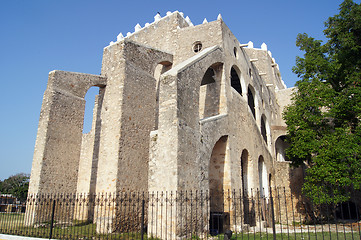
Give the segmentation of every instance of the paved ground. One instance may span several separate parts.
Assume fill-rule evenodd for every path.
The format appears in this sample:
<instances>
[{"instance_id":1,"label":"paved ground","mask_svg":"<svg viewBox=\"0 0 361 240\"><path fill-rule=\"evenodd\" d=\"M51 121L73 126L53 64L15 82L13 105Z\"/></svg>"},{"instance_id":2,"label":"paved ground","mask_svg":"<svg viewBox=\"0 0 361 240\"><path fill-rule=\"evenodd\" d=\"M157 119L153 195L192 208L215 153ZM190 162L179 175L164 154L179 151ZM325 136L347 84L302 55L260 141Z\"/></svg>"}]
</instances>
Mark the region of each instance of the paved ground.
<instances>
[{"instance_id":1,"label":"paved ground","mask_svg":"<svg viewBox=\"0 0 361 240\"><path fill-rule=\"evenodd\" d=\"M44 240L44 238L36 238L30 237L16 236L12 235L0 234L0 240Z\"/></svg>"}]
</instances>

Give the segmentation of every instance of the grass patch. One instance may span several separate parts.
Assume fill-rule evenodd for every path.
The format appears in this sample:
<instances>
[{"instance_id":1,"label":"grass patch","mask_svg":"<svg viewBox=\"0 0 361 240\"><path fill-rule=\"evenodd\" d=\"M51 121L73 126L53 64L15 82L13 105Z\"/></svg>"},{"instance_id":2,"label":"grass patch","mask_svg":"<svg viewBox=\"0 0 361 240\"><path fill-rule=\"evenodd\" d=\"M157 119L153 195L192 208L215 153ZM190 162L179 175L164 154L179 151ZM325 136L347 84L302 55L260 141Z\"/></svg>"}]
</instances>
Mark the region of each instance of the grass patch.
<instances>
[{"instance_id":1,"label":"grass patch","mask_svg":"<svg viewBox=\"0 0 361 240\"><path fill-rule=\"evenodd\" d=\"M96 234L96 224L86 221L74 220L68 227L65 223L55 222L55 226L53 230L52 238L59 239L75 239L79 240L94 239L132 239L136 240L141 239L140 232L119 233L109 234ZM24 236L48 238L50 233L50 223L49 220L35 226L25 226L24 221L25 213L0 213L0 233L5 234ZM340 240L361 239L357 226L352 233L348 232L344 233L341 225L339 228L338 233L334 232L329 233L325 224L324 232L318 232L303 230L303 233L290 233L276 234L276 239L285 240L330 240L335 239ZM244 233L240 232L240 233L233 234L231 239L238 240L263 240L268 239L273 240L273 233ZM208 239L224 239L224 234L213 237L209 236ZM187 237L190 239L201 239L197 236L193 235ZM146 236L145 234L144 239L157 239Z\"/></svg>"},{"instance_id":2,"label":"grass patch","mask_svg":"<svg viewBox=\"0 0 361 240\"><path fill-rule=\"evenodd\" d=\"M321 233L323 232L311 233L305 232L301 234L302 233L290 233L289 235L286 233L280 234L276 234L276 239L279 240L334 240L332 239L344 240L361 239L359 233L355 231L355 232L351 233L351 232L347 233L339 232L338 233L332 232L331 233L327 232ZM238 234L233 234L231 239L238 240L263 240L268 239L273 240L273 234L271 233L236 233ZM215 238L218 239L224 239L224 235L219 235Z\"/></svg>"}]
</instances>

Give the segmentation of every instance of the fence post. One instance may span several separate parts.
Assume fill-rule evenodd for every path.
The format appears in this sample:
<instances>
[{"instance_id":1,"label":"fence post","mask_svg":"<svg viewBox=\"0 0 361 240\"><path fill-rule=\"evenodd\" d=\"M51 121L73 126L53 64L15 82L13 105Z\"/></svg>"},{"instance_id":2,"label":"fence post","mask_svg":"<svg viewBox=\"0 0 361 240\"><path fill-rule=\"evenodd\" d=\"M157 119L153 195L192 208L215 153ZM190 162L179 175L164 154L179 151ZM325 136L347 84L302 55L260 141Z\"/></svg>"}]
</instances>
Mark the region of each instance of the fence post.
<instances>
[{"instance_id":1,"label":"fence post","mask_svg":"<svg viewBox=\"0 0 361 240\"><path fill-rule=\"evenodd\" d=\"M145 207L145 201L143 198L142 202L142 206L141 221L141 240L145 239L144 238L144 223Z\"/></svg>"},{"instance_id":2,"label":"fence post","mask_svg":"<svg viewBox=\"0 0 361 240\"><path fill-rule=\"evenodd\" d=\"M276 231L275 224L274 209L273 198L272 193L272 189L270 186L270 195L271 211L272 223L273 235L273 239L276 240Z\"/></svg>"},{"instance_id":3,"label":"fence post","mask_svg":"<svg viewBox=\"0 0 361 240\"><path fill-rule=\"evenodd\" d=\"M50 228L49 239L53 238L52 237L52 234L54 222L55 209L55 205L56 201L54 198L53 203L52 211L51 220Z\"/></svg>"}]
</instances>

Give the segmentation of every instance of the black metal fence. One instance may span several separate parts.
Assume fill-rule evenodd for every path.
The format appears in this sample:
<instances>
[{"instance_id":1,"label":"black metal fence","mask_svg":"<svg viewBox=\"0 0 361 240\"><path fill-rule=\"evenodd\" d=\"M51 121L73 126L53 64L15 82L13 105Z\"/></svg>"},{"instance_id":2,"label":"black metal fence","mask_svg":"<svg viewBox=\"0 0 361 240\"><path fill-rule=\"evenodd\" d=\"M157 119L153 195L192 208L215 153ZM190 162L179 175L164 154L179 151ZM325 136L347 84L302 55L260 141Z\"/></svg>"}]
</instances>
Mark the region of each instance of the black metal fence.
<instances>
[{"instance_id":1,"label":"black metal fence","mask_svg":"<svg viewBox=\"0 0 361 240\"><path fill-rule=\"evenodd\" d=\"M26 213L0 213L0 233L5 234L58 239L189 239L197 238L244 239L360 239L360 224L359 207L357 201L350 201L339 204L332 204L314 205L308 200L300 196L296 196L282 188L265 191L251 190L246 196L237 190L215 193L210 196L208 192L196 191L166 192L130 192L95 194L48 194L30 195L27 200L27 206Z\"/></svg>"}]
</instances>

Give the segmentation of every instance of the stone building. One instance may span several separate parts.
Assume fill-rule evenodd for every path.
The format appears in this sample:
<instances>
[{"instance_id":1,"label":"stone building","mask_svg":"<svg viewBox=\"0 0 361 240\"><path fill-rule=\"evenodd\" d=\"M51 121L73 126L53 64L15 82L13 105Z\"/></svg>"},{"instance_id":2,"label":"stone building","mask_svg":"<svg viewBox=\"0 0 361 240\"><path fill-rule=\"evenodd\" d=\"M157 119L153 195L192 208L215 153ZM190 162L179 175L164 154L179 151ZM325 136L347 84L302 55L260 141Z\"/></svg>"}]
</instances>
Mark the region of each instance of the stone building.
<instances>
[{"instance_id":1,"label":"stone building","mask_svg":"<svg viewBox=\"0 0 361 240\"><path fill-rule=\"evenodd\" d=\"M74 192L90 193L99 192L112 192L128 190L155 191L175 191L196 189L218 194L229 189L241 189L245 194L252 189L260 189L262 195L268 196L268 186L281 186L290 187L291 175L295 181L303 176L292 173L284 156L286 127L282 117L283 108L290 103L291 88L287 88L281 78L278 65L264 43L259 49L253 47L253 43L241 44L218 15L218 20L194 26L191 21L180 12L176 11L163 17L156 15L153 23L135 26L135 32L125 35L119 34L117 41L104 48L101 75L96 75L59 71L50 72L42 106L32 168L29 193ZM99 90L94 109L92 129L88 134L82 134L85 102L84 97L91 86L98 86Z\"/></svg>"}]
</instances>

